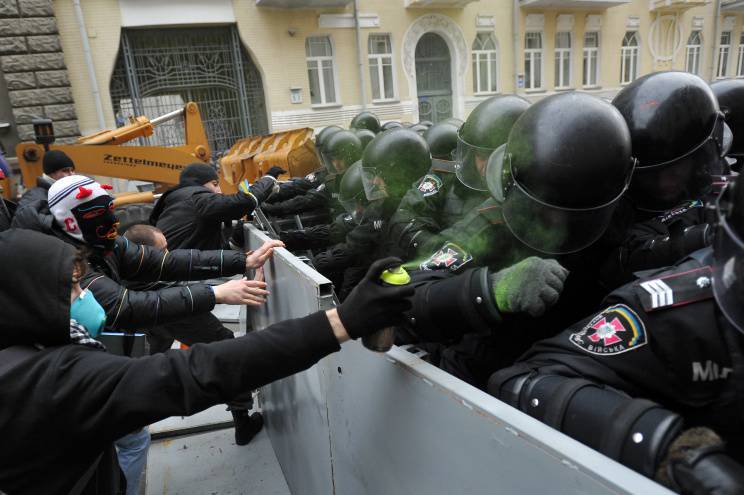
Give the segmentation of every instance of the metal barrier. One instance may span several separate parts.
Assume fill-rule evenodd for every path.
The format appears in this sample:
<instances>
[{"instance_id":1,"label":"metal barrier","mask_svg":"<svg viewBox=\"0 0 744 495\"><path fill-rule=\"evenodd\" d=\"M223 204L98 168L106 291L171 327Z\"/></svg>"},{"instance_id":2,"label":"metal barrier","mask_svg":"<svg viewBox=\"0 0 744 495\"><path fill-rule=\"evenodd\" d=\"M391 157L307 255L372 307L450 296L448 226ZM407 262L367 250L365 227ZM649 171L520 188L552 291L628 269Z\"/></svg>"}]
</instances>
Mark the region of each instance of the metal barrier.
<instances>
[{"instance_id":1,"label":"metal barrier","mask_svg":"<svg viewBox=\"0 0 744 495\"><path fill-rule=\"evenodd\" d=\"M359 343L349 342L337 353L327 357L311 369L263 388L262 393L267 429L289 487L294 494L326 495L469 494L501 493L536 494L671 494L668 490L431 365L397 346L384 355L370 352ZM252 313L253 328L260 329L276 321L300 316L332 306L330 282L283 248L278 250L264 271L272 292L266 307ZM251 225L245 234L249 248L254 249L269 238Z\"/></svg>"}]
</instances>

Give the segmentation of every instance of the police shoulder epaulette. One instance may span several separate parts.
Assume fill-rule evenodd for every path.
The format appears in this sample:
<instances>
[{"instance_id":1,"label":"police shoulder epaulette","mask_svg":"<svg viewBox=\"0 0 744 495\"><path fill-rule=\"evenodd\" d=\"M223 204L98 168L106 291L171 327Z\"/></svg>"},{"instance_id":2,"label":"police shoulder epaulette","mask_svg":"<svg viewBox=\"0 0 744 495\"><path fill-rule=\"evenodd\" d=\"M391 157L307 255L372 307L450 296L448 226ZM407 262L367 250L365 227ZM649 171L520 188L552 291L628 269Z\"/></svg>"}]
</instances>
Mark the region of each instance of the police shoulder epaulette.
<instances>
[{"instance_id":1,"label":"police shoulder epaulette","mask_svg":"<svg viewBox=\"0 0 744 495\"><path fill-rule=\"evenodd\" d=\"M667 308L676 307L712 298L712 271L710 266L704 266L699 268L677 272L666 272L658 277L640 281L634 284L635 291L645 311L649 312Z\"/></svg>"},{"instance_id":2,"label":"police shoulder epaulette","mask_svg":"<svg viewBox=\"0 0 744 495\"><path fill-rule=\"evenodd\" d=\"M432 164L430 168L430 172L439 173L455 173L455 162L451 161L444 160L438 159L432 159Z\"/></svg>"}]
</instances>

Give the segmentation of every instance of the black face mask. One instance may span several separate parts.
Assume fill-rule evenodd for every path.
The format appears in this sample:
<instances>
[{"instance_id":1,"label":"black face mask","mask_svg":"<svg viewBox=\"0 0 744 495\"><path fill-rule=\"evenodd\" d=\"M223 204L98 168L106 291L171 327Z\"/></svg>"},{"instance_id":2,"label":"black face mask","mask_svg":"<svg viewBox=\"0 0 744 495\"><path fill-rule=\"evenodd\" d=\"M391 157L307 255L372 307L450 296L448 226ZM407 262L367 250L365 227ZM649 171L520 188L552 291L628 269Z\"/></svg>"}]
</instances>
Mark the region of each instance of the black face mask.
<instances>
[{"instance_id":1,"label":"black face mask","mask_svg":"<svg viewBox=\"0 0 744 495\"><path fill-rule=\"evenodd\" d=\"M76 207L71 210L80 229L84 240L87 245L94 249L109 252L113 250L117 234L118 220L113 211L113 200L110 196L104 195Z\"/></svg>"}]
</instances>

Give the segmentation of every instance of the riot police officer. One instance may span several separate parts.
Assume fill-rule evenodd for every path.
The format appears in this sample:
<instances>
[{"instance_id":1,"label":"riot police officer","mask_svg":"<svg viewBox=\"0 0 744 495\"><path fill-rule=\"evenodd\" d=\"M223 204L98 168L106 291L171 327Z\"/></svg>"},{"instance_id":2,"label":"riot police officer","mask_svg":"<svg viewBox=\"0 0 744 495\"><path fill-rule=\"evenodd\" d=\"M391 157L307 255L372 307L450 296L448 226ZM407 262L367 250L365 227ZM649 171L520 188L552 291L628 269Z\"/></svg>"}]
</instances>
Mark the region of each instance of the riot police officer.
<instances>
[{"instance_id":1,"label":"riot police officer","mask_svg":"<svg viewBox=\"0 0 744 495\"><path fill-rule=\"evenodd\" d=\"M378 118L373 112L363 111L356 115L352 120L350 124L350 129L367 129L371 131L376 134L381 131L381 126Z\"/></svg>"},{"instance_id":2,"label":"riot police officer","mask_svg":"<svg viewBox=\"0 0 744 495\"><path fill-rule=\"evenodd\" d=\"M711 83L711 88L717 99L721 110L724 114L726 123L730 129L732 134L732 142L727 152L726 156L732 159L732 166L734 171L739 172L744 158L744 80L738 79L726 79Z\"/></svg>"},{"instance_id":3,"label":"riot police officer","mask_svg":"<svg viewBox=\"0 0 744 495\"><path fill-rule=\"evenodd\" d=\"M316 269L336 282L336 287L341 287L340 294L346 293L358 279L355 275L363 274L366 267L372 262L380 244L386 223L398 206L402 197L415 179L424 174L431 165L431 158L425 141L415 132L405 129L393 129L379 134L366 148L360 161L353 165L346 173L340 184L339 198L347 213L351 214L356 225L346 236L344 241L314 256L313 263Z\"/></svg>"},{"instance_id":4,"label":"riot police officer","mask_svg":"<svg viewBox=\"0 0 744 495\"><path fill-rule=\"evenodd\" d=\"M744 183L730 185L719 200L714 246L697 251L672 268L658 270L611 293L604 302L605 309L577 323L555 337L536 344L518 364L498 372L489 380L488 392L633 469L684 494L741 494L744 489L744 468L735 461L744 461L744 337L744 232Z\"/></svg>"},{"instance_id":5,"label":"riot police officer","mask_svg":"<svg viewBox=\"0 0 744 495\"><path fill-rule=\"evenodd\" d=\"M711 174L718 169L723 151L724 119L712 90L703 80L692 74L680 72L659 72L642 77L627 86L612 100L625 119L631 132L634 156L638 159L638 165L626 198L614 219L612 229L617 235L618 247L610 254L602 270L603 282L611 289L630 281L636 271L671 265L687 254L703 247L710 242L710 215L706 215L704 200L712 185Z\"/></svg>"},{"instance_id":6,"label":"riot police officer","mask_svg":"<svg viewBox=\"0 0 744 495\"><path fill-rule=\"evenodd\" d=\"M601 288L597 286L597 262L605 256L607 249L601 238L620 199L627 189L633 170L630 135L621 114L609 103L585 94L570 93L548 97L531 106L514 124L507 142L491 155L486 171L486 184L492 196L493 207L489 213L474 213L484 220L471 223L483 246L477 254L481 259L466 263L458 260L455 246L442 251L423 267L439 269L414 273L416 291L408 328L401 332L400 339L453 344L436 352L432 360L443 369L482 389L493 370L510 364L535 341L554 334L598 305L602 297ZM459 263L462 267L456 276L444 270ZM468 269L486 259L488 267Z\"/></svg>"},{"instance_id":7,"label":"riot police officer","mask_svg":"<svg viewBox=\"0 0 744 495\"><path fill-rule=\"evenodd\" d=\"M354 132L360 140L362 144L362 149L365 149L368 144L373 140L376 135L375 133L367 129L355 129Z\"/></svg>"},{"instance_id":8,"label":"riot police officer","mask_svg":"<svg viewBox=\"0 0 744 495\"><path fill-rule=\"evenodd\" d=\"M491 153L505 142L514 123L530 105L527 101L517 96L496 96L484 101L476 107L459 130L447 122L435 125L425 133L433 156L437 158L431 170L405 195L398 210L390 222L387 251L408 259L433 253L447 241L460 242L464 240L458 229L454 229L445 236L438 235L455 224L489 197L484 178L485 165ZM454 162L450 161L451 144L456 143Z\"/></svg>"},{"instance_id":9,"label":"riot police officer","mask_svg":"<svg viewBox=\"0 0 744 495\"><path fill-rule=\"evenodd\" d=\"M295 178L279 184L279 190L272 194L266 203L279 203L309 192L324 183L327 173L326 169L322 164L323 163L321 155L322 148L330 137L343 129L338 126L327 126L321 130L315 138L315 148L319 163L321 164L320 168L310 173L303 178Z\"/></svg>"},{"instance_id":10,"label":"riot police officer","mask_svg":"<svg viewBox=\"0 0 744 495\"><path fill-rule=\"evenodd\" d=\"M326 171L324 182L316 188L309 191L305 194L280 203L263 205L263 211L268 214L279 217L311 211L338 213L340 209L333 197L337 195L337 182L348 167L359 159L363 150L361 141L352 131L341 130L335 132L329 136L320 149L321 160Z\"/></svg>"}]
</instances>

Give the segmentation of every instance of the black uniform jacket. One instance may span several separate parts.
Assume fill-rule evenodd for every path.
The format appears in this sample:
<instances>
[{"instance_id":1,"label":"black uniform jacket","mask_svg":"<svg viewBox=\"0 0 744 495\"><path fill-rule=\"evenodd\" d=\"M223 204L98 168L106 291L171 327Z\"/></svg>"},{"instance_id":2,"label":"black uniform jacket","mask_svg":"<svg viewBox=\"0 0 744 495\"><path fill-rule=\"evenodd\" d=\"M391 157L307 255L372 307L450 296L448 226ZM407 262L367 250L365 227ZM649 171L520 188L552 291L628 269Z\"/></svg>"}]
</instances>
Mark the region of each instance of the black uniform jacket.
<instances>
[{"instance_id":1,"label":"black uniform jacket","mask_svg":"<svg viewBox=\"0 0 744 495\"><path fill-rule=\"evenodd\" d=\"M713 428L727 440L740 459L744 417L744 340L722 315L712 296L709 261L710 249L696 253L673 268L659 271L614 291L606 298L603 310L577 323L555 337L535 344L515 366L496 372L489 382L489 390L494 391L512 377L530 372L585 378L623 391L634 397L650 399L683 415L689 426L703 425Z\"/></svg>"},{"instance_id":2,"label":"black uniform jacket","mask_svg":"<svg viewBox=\"0 0 744 495\"><path fill-rule=\"evenodd\" d=\"M223 250L208 251L188 250L175 250L166 252L129 242L126 238L119 237L111 255L93 253L89 258L91 268L81 281L82 288L89 288L107 312L107 327L121 329L141 330L158 324L174 321L196 314L211 311L215 304L214 292L211 287L201 284L163 288L158 290L138 291L129 289L122 285L123 281L142 282L200 280L243 273L245 269L245 254L237 251ZM77 247L83 245L58 229L44 200L26 206L18 211L13 220L13 227L33 230L54 236Z\"/></svg>"},{"instance_id":3,"label":"black uniform jacket","mask_svg":"<svg viewBox=\"0 0 744 495\"><path fill-rule=\"evenodd\" d=\"M222 233L222 222L230 222L253 212L257 205L256 197L240 192L230 195L216 194L202 186L177 187L166 192L157 203L150 217L150 223L162 231L166 238L170 249L218 249L227 248L228 244Z\"/></svg>"},{"instance_id":4,"label":"black uniform jacket","mask_svg":"<svg viewBox=\"0 0 744 495\"><path fill-rule=\"evenodd\" d=\"M0 490L13 495L67 493L101 452L113 441L134 430L170 416L190 415L212 406L247 396L251 390L309 367L340 348L324 313L316 313L300 319L285 321L237 339L208 344L197 344L184 351L173 351L136 359L117 356L88 347L69 343L69 311L72 250L60 250L58 245L26 246L34 255L6 252L14 247L0 241L0 253L4 258L13 257L13 267L4 267L28 272L25 285L11 288L0 286L0 305L3 309L0 329ZM32 347L28 342L40 343L44 348ZM67 263L66 274L59 268Z\"/></svg>"}]
</instances>

